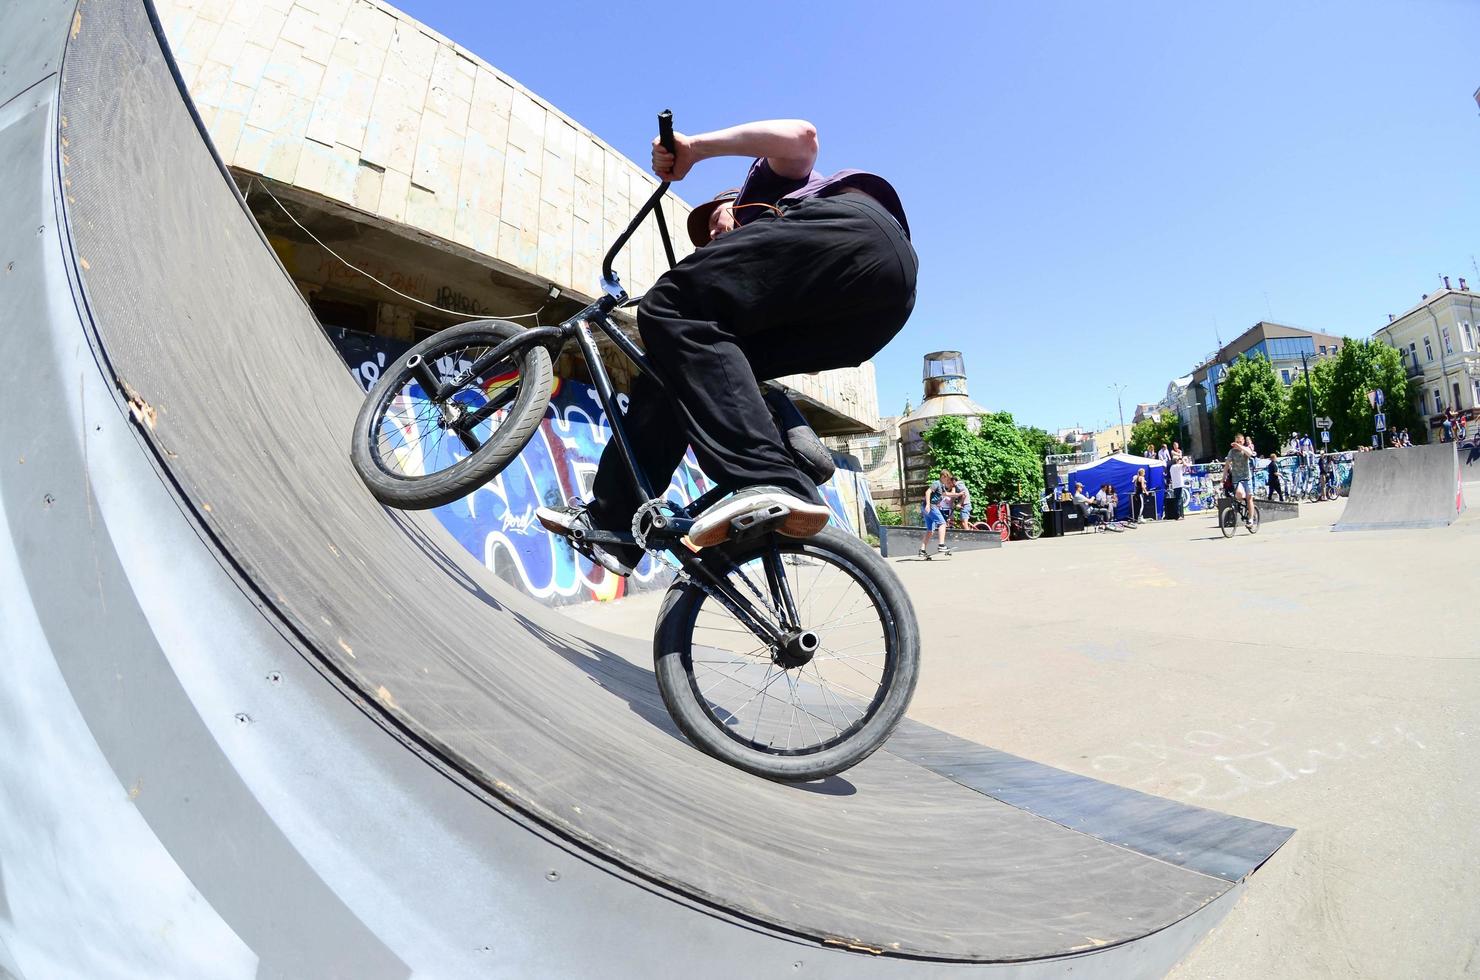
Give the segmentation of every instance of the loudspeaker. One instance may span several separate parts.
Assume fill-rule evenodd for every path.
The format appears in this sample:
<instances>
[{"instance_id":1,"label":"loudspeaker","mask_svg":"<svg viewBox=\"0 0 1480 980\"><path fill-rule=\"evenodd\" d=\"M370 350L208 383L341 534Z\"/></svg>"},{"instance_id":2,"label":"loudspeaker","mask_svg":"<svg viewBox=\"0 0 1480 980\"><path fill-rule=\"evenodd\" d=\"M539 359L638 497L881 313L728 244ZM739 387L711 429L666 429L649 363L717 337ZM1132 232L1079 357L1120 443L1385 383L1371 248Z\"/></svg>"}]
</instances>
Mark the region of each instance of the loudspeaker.
<instances>
[{"instance_id":1,"label":"loudspeaker","mask_svg":"<svg viewBox=\"0 0 1480 980\"><path fill-rule=\"evenodd\" d=\"M1044 474L1045 490L1051 493L1058 484L1059 480L1058 467L1056 463L1045 463L1043 469Z\"/></svg>"}]
</instances>

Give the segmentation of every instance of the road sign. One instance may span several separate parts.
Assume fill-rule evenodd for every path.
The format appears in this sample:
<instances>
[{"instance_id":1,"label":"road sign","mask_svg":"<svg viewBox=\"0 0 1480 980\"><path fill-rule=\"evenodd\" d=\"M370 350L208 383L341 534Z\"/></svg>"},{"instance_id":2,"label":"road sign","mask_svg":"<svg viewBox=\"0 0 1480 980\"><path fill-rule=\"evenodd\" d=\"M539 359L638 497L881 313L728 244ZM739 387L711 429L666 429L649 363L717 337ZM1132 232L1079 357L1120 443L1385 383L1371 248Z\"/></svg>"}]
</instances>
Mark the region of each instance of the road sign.
<instances>
[{"instance_id":1,"label":"road sign","mask_svg":"<svg viewBox=\"0 0 1480 980\"><path fill-rule=\"evenodd\" d=\"M1328 417L1321 417L1316 419L1316 426L1322 430L1333 428L1333 420Z\"/></svg>"},{"instance_id":2,"label":"road sign","mask_svg":"<svg viewBox=\"0 0 1480 980\"><path fill-rule=\"evenodd\" d=\"M1384 406L1385 402L1385 395L1382 389L1379 388L1374 391L1376 406L1380 408Z\"/></svg>"},{"instance_id":3,"label":"road sign","mask_svg":"<svg viewBox=\"0 0 1480 980\"><path fill-rule=\"evenodd\" d=\"M1330 443L1330 433L1328 428L1322 428L1321 433L1321 441L1324 443Z\"/></svg>"},{"instance_id":4,"label":"road sign","mask_svg":"<svg viewBox=\"0 0 1480 980\"><path fill-rule=\"evenodd\" d=\"M1384 432L1386 429L1386 418L1384 413L1378 413L1374 416L1375 422L1375 428L1377 432Z\"/></svg>"}]
</instances>

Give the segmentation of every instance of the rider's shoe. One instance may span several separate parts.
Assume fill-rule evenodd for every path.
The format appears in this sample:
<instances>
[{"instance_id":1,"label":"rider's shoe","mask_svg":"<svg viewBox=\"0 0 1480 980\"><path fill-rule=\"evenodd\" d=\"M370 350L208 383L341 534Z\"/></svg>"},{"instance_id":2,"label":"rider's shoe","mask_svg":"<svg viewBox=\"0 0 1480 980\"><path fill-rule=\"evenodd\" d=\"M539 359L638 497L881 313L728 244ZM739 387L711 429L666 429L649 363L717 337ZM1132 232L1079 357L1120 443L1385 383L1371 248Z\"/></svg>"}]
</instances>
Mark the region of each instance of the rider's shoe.
<instances>
[{"instance_id":1,"label":"rider's shoe","mask_svg":"<svg viewBox=\"0 0 1480 980\"><path fill-rule=\"evenodd\" d=\"M608 571L620 576L629 576L636 562L630 564L613 550L609 550L601 545L576 540L571 537L576 530L596 531L586 506L577 503L558 508L540 506L535 513L541 524L551 533L567 538L576 550Z\"/></svg>"},{"instance_id":2,"label":"rider's shoe","mask_svg":"<svg viewBox=\"0 0 1480 980\"><path fill-rule=\"evenodd\" d=\"M932 557L928 551L924 547L919 550L918 556L920 560L931 561Z\"/></svg>"},{"instance_id":3,"label":"rider's shoe","mask_svg":"<svg viewBox=\"0 0 1480 980\"><path fill-rule=\"evenodd\" d=\"M695 520L686 537L697 548L711 547L727 541L735 530L741 531L760 525L788 537L807 538L819 534L832 515L827 506L809 501L774 486L759 486L742 490L710 507Z\"/></svg>"},{"instance_id":4,"label":"rider's shoe","mask_svg":"<svg viewBox=\"0 0 1480 980\"><path fill-rule=\"evenodd\" d=\"M945 556L951 556L953 553L952 549L947 545L941 544L937 550L937 554Z\"/></svg>"}]
</instances>

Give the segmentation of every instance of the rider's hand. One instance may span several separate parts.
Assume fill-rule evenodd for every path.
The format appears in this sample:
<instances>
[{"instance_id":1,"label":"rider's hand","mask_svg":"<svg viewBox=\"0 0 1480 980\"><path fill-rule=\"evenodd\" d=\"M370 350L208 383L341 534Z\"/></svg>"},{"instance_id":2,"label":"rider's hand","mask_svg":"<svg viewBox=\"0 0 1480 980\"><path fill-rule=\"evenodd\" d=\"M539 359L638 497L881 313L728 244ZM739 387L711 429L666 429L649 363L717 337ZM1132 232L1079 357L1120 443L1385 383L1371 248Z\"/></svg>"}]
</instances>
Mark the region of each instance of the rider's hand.
<instances>
[{"instance_id":1,"label":"rider's hand","mask_svg":"<svg viewBox=\"0 0 1480 980\"><path fill-rule=\"evenodd\" d=\"M674 132L675 153L670 153L662 147L658 138L654 138L652 145L652 169L661 180L674 182L682 180L698 160L691 139L683 134Z\"/></svg>"}]
</instances>

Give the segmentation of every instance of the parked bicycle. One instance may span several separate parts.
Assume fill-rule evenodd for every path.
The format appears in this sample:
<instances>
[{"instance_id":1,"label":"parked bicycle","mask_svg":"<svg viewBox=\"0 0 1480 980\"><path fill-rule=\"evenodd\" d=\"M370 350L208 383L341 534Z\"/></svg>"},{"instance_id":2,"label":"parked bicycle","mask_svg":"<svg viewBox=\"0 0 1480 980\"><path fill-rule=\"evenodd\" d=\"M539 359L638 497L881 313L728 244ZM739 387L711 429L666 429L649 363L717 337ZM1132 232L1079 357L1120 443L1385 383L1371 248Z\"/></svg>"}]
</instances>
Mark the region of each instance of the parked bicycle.
<instances>
[{"instance_id":1,"label":"parked bicycle","mask_svg":"<svg viewBox=\"0 0 1480 980\"><path fill-rule=\"evenodd\" d=\"M716 487L685 506L657 496L634 462L613 386L596 348L597 330L642 372L661 384L645 356L611 317L617 309L636 305L612 270L613 261L642 222L652 213L671 267L676 259L660 202L671 185L663 182L605 254L599 298L559 325L524 329L503 320L479 320L453 326L417 344L391 365L368 394L352 432L352 462L372 494L387 506L422 510L458 500L492 480L515 459L537 430L552 394L552 361L573 341L584 359L624 463L644 503L633 516L630 533L575 531L574 541L603 546L635 546L666 557L679 571L662 604L654 637L655 677L666 706L682 732L699 748L747 772L778 780L807 780L830 776L860 762L884 742L903 716L917 682L920 640L915 612L904 588L888 565L858 537L830 525L811 539L784 538L772 530L783 516L755 510L733 518L731 540L696 552L683 542L696 517L727 494ZM671 112L659 115L660 141L673 150ZM804 472L813 472L796 439L786 439Z\"/></svg>"}]
</instances>

